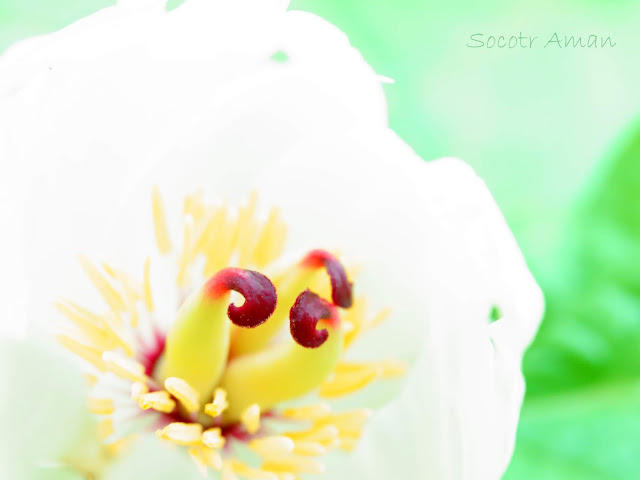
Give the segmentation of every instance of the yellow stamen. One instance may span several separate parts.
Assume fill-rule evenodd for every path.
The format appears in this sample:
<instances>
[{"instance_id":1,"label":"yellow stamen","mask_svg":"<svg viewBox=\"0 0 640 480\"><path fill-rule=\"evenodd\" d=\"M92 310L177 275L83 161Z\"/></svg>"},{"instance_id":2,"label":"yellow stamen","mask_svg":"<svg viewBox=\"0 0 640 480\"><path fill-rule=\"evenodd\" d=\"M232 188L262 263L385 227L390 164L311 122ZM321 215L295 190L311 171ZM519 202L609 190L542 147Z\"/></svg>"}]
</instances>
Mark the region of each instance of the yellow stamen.
<instances>
[{"instance_id":1,"label":"yellow stamen","mask_svg":"<svg viewBox=\"0 0 640 480\"><path fill-rule=\"evenodd\" d=\"M136 307L136 303L141 297L139 292L139 288L135 287L132 280L123 272L115 269L115 274L122 287L124 294L127 312L130 314L130 323L132 327L136 327L138 323L138 312Z\"/></svg>"},{"instance_id":2,"label":"yellow stamen","mask_svg":"<svg viewBox=\"0 0 640 480\"><path fill-rule=\"evenodd\" d=\"M206 404L204 410L206 414L215 417L221 415L228 406L227 398L227 394L225 390L221 388L217 388L214 393L213 402Z\"/></svg>"},{"instance_id":3,"label":"yellow stamen","mask_svg":"<svg viewBox=\"0 0 640 480\"><path fill-rule=\"evenodd\" d=\"M222 436L220 428L216 427L208 429L203 433L202 438L202 443L206 446L210 448L216 449L220 449L224 447L226 441L224 437Z\"/></svg>"},{"instance_id":4,"label":"yellow stamen","mask_svg":"<svg viewBox=\"0 0 640 480\"><path fill-rule=\"evenodd\" d=\"M164 413L172 413L176 405L174 400L170 398L169 394L164 390L162 391L157 391L146 393L138 394L136 399L138 402L140 407L144 410L152 409Z\"/></svg>"},{"instance_id":5,"label":"yellow stamen","mask_svg":"<svg viewBox=\"0 0 640 480\"><path fill-rule=\"evenodd\" d=\"M203 193L201 189L193 194L186 196L184 201L183 212L184 216L192 216L195 221L200 221L204 215L206 210L206 207L202 199Z\"/></svg>"},{"instance_id":6,"label":"yellow stamen","mask_svg":"<svg viewBox=\"0 0 640 480\"><path fill-rule=\"evenodd\" d=\"M154 306L151 288L150 279L150 257L146 257L144 265L144 277L143 282L144 298L146 307L148 312L154 312Z\"/></svg>"},{"instance_id":7,"label":"yellow stamen","mask_svg":"<svg viewBox=\"0 0 640 480\"><path fill-rule=\"evenodd\" d=\"M325 469L323 464L317 460L312 458L290 455L275 458L271 458L262 464L262 469L274 472L281 472L297 474L320 474L324 473Z\"/></svg>"},{"instance_id":8,"label":"yellow stamen","mask_svg":"<svg viewBox=\"0 0 640 480\"><path fill-rule=\"evenodd\" d=\"M177 444L190 446L191 445L198 445L201 443L202 433L202 425L195 423L189 423L175 422L169 424L162 429L155 432L157 436L162 439L169 440Z\"/></svg>"},{"instance_id":9,"label":"yellow stamen","mask_svg":"<svg viewBox=\"0 0 640 480\"><path fill-rule=\"evenodd\" d=\"M107 312L103 318L105 326L114 345L122 348L127 356L133 356L134 352L134 347L126 337L125 330L122 324L122 320L116 313L112 312Z\"/></svg>"},{"instance_id":10,"label":"yellow stamen","mask_svg":"<svg viewBox=\"0 0 640 480\"><path fill-rule=\"evenodd\" d=\"M115 410L114 406L113 399L109 398L88 397L88 407L91 412L95 414L102 415L111 415Z\"/></svg>"},{"instance_id":11,"label":"yellow stamen","mask_svg":"<svg viewBox=\"0 0 640 480\"><path fill-rule=\"evenodd\" d=\"M319 403L317 404L313 404L285 409L282 413L284 417L297 420L313 420L326 417L331 413L330 407L325 403Z\"/></svg>"},{"instance_id":12,"label":"yellow stamen","mask_svg":"<svg viewBox=\"0 0 640 480\"><path fill-rule=\"evenodd\" d=\"M276 473L269 472L259 469L252 468L245 464L236 460L231 460L231 467L236 474L241 476L249 480L278 480Z\"/></svg>"},{"instance_id":13,"label":"yellow stamen","mask_svg":"<svg viewBox=\"0 0 640 480\"><path fill-rule=\"evenodd\" d=\"M359 439L357 438L341 438L340 441L340 449L347 452L351 452L355 449L358 444Z\"/></svg>"},{"instance_id":14,"label":"yellow stamen","mask_svg":"<svg viewBox=\"0 0 640 480\"><path fill-rule=\"evenodd\" d=\"M98 345L104 345L109 335L105 332L101 318L97 315L79 308L71 302L65 301L57 301L53 303L55 308L81 330L92 343Z\"/></svg>"},{"instance_id":15,"label":"yellow stamen","mask_svg":"<svg viewBox=\"0 0 640 480\"><path fill-rule=\"evenodd\" d=\"M337 444L340 433L337 427L333 425L324 425L320 426L315 426L307 430L303 431L287 432L285 435L292 439L296 442L300 441L315 442L327 447L331 447Z\"/></svg>"},{"instance_id":16,"label":"yellow stamen","mask_svg":"<svg viewBox=\"0 0 640 480\"><path fill-rule=\"evenodd\" d=\"M249 202L246 206L240 208L239 214L236 223L235 247L238 252L238 267L247 267L250 261L255 239L256 223L254 216L257 205L257 195L255 191L251 195Z\"/></svg>"},{"instance_id":17,"label":"yellow stamen","mask_svg":"<svg viewBox=\"0 0 640 480\"><path fill-rule=\"evenodd\" d=\"M194 225L193 219L190 215L185 218L184 223L183 244L183 248L178 263L178 267L177 284L179 287L183 287L187 285L189 280L188 273L188 270L193 258L192 244Z\"/></svg>"},{"instance_id":18,"label":"yellow stamen","mask_svg":"<svg viewBox=\"0 0 640 480\"><path fill-rule=\"evenodd\" d=\"M375 366L368 366L368 367L346 373L337 374L329 381L323 384L319 391L319 396L327 398L342 396L355 392L365 387L378 377L378 368Z\"/></svg>"},{"instance_id":19,"label":"yellow stamen","mask_svg":"<svg viewBox=\"0 0 640 480\"><path fill-rule=\"evenodd\" d=\"M142 395L148 392L149 390L148 386L144 383L140 382L136 382L131 385L131 397L134 401L138 401L141 395Z\"/></svg>"},{"instance_id":20,"label":"yellow stamen","mask_svg":"<svg viewBox=\"0 0 640 480\"><path fill-rule=\"evenodd\" d=\"M99 438L103 439L103 440L110 436L114 433L113 421L109 418L104 418L98 422L97 427L97 431Z\"/></svg>"},{"instance_id":21,"label":"yellow stamen","mask_svg":"<svg viewBox=\"0 0 640 480\"><path fill-rule=\"evenodd\" d=\"M232 221L228 219L226 209L220 209L212 218L210 227L207 228L206 245L203 247L206 258L204 273L207 277L212 275L229 264L229 261L233 252L234 242L234 234L232 228Z\"/></svg>"},{"instance_id":22,"label":"yellow stamen","mask_svg":"<svg viewBox=\"0 0 640 480\"><path fill-rule=\"evenodd\" d=\"M268 218L264 225L256 243L253 253L253 262L258 268L262 269L281 255L284 246L284 242L286 235L286 228L281 218L279 209L273 208L270 213Z\"/></svg>"},{"instance_id":23,"label":"yellow stamen","mask_svg":"<svg viewBox=\"0 0 640 480\"><path fill-rule=\"evenodd\" d=\"M317 442L303 441L295 442L295 446L293 452L295 454L305 456L321 456L327 453L327 448L321 444Z\"/></svg>"},{"instance_id":24,"label":"yellow stamen","mask_svg":"<svg viewBox=\"0 0 640 480\"><path fill-rule=\"evenodd\" d=\"M70 351L88 362L100 371L104 371L106 368L105 364L102 359L103 350L88 344L88 343L73 337L67 334L56 334L56 340L62 345Z\"/></svg>"},{"instance_id":25,"label":"yellow stamen","mask_svg":"<svg viewBox=\"0 0 640 480\"><path fill-rule=\"evenodd\" d=\"M326 426L331 425L338 429L341 436L359 436L364 425L370 417L372 413L369 409L364 408L351 411L331 415L316 422L316 426Z\"/></svg>"},{"instance_id":26,"label":"yellow stamen","mask_svg":"<svg viewBox=\"0 0 640 480\"><path fill-rule=\"evenodd\" d=\"M168 254L171 250L171 243L168 230L164 208L160 192L158 188L154 185L152 192L152 205L154 228L158 251L162 254Z\"/></svg>"},{"instance_id":27,"label":"yellow stamen","mask_svg":"<svg viewBox=\"0 0 640 480\"><path fill-rule=\"evenodd\" d=\"M80 264L86 275L94 285L103 298L113 311L117 312L125 310L125 305L122 297L100 271L85 257L81 255L79 258Z\"/></svg>"},{"instance_id":28,"label":"yellow stamen","mask_svg":"<svg viewBox=\"0 0 640 480\"><path fill-rule=\"evenodd\" d=\"M194 462L202 477L208 478L208 466L205 461L202 457L201 449L196 447L191 447L193 448L189 448L188 453L190 457Z\"/></svg>"},{"instance_id":29,"label":"yellow stamen","mask_svg":"<svg viewBox=\"0 0 640 480\"><path fill-rule=\"evenodd\" d=\"M378 326L390 316L391 310L387 308L382 310L373 318L367 318L366 312L367 308L366 303L363 298L357 298L353 306L345 313L345 322L352 325L352 327L349 332L345 334L345 341L344 348L347 349L364 333L369 330L373 329Z\"/></svg>"},{"instance_id":30,"label":"yellow stamen","mask_svg":"<svg viewBox=\"0 0 640 480\"><path fill-rule=\"evenodd\" d=\"M85 372L84 377L90 387L94 387L98 381L98 377L96 375L88 373L86 373Z\"/></svg>"},{"instance_id":31,"label":"yellow stamen","mask_svg":"<svg viewBox=\"0 0 640 480\"><path fill-rule=\"evenodd\" d=\"M222 480L238 480L238 478L235 474L231 461L223 461L222 474Z\"/></svg>"},{"instance_id":32,"label":"yellow stamen","mask_svg":"<svg viewBox=\"0 0 640 480\"><path fill-rule=\"evenodd\" d=\"M198 411L200 407L199 397L198 392L193 389L189 384L180 378L170 377L165 380L164 385L167 391L179 400L182 406L190 413Z\"/></svg>"},{"instance_id":33,"label":"yellow stamen","mask_svg":"<svg viewBox=\"0 0 640 480\"><path fill-rule=\"evenodd\" d=\"M244 410L241 416L241 421L242 423L250 434L256 433L260 427L260 406L257 404L252 404Z\"/></svg>"},{"instance_id":34,"label":"yellow stamen","mask_svg":"<svg viewBox=\"0 0 640 480\"><path fill-rule=\"evenodd\" d=\"M195 254L201 253L205 254L207 250L215 240L216 236L221 229L222 224L221 219L226 216L226 207L211 208L211 207L206 209L202 216L202 225L199 230L198 234L194 238L194 245L193 250Z\"/></svg>"},{"instance_id":35,"label":"yellow stamen","mask_svg":"<svg viewBox=\"0 0 640 480\"><path fill-rule=\"evenodd\" d=\"M114 457L121 455L125 449L131 445L135 440L137 436L132 434L128 436L114 440L109 439L105 442L105 446L108 453L109 454Z\"/></svg>"},{"instance_id":36,"label":"yellow stamen","mask_svg":"<svg viewBox=\"0 0 640 480\"><path fill-rule=\"evenodd\" d=\"M380 373L381 378L397 378L403 376L406 372L407 368L405 364L399 361L392 359L387 359L377 363Z\"/></svg>"},{"instance_id":37,"label":"yellow stamen","mask_svg":"<svg viewBox=\"0 0 640 480\"><path fill-rule=\"evenodd\" d=\"M102 353L102 359L108 370L122 378L136 382L146 383L147 379L145 373L144 366L134 360L123 357L113 352L107 351Z\"/></svg>"},{"instance_id":38,"label":"yellow stamen","mask_svg":"<svg viewBox=\"0 0 640 480\"><path fill-rule=\"evenodd\" d=\"M206 477L208 473L207 470L208 467L212 468L217 471L221 471L223 462L219 452L213 449L204 447L194 447L189 449L189 454L198 466L202 474Z\"/></svg>"},{"instance_id":39,"label":"yellow stamen","mask_svg":"<svg viewBox=\"0 0 640 480\"><path fill-rule=\"evenodd\" d=\"M270 436L252 440L249 444L249 447L262 457L268 457L288 454L293 452L295 445L291 438L284 436Z\"/></svg>"}]
</instances>

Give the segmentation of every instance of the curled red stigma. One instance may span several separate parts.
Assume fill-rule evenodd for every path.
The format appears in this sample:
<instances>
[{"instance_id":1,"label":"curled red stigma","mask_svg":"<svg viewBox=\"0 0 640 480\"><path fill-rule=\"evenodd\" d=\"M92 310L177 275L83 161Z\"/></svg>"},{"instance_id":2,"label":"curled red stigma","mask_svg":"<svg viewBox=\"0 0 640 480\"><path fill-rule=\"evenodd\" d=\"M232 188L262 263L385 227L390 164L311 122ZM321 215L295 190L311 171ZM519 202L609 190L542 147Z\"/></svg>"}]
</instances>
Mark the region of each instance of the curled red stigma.
<instances>
[{"instance_id":1,"label":"curled red stigma","mask_svg":"<svg viewBox=\"0 0 640 480\"><path fill-rule=\"evenodd\" d=\"M328 302L309 290L306 290L299 295L290 311L290 331L293 338L300 345L307 348L316 348L322 345L327 339L329 335L327 329L319 330L316 329L318 321L322 319L332 319L337 322L337 316L334 307Z\"/></svg>"},{"instance_id":2,"label":"curled red stigma","mask_svg":"<svg viewBox=\"0 0 640 480\"><path fill-rule=\"evenodd\" d=\"M332 299L334 304L343 308L349 308L352 304L352 284L348 280L346 272L343 266L335 256L326 251L319 249L310 251L300 263L304 266L314 268L324 267L329 275L332 289Z\"/></svg>"},{"instance_id":3,"label":"curled red stigma","mask_svg":"<svg viewBox=\"0 0 640 480\"><path fill-rule=\"evenodd\" d=\"M245 301L243 305L239 307L231 303L228 308L227 313L230 320L239 327L253 328L262 324L273 314L277 303L277 296L275 287L267 277L257 272L239 268L225 268L213 275L206 283L203 290L204 296L215 299L231 290L238 292L244 297Z\"/></svg>"}]
</instances>

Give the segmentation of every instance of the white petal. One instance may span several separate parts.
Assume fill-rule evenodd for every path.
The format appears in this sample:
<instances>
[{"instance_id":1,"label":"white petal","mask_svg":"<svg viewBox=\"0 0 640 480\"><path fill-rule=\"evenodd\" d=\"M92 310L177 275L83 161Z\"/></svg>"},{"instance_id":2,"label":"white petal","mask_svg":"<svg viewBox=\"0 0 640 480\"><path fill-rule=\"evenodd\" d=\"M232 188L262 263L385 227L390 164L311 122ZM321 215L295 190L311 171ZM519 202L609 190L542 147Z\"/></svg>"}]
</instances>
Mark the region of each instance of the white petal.
<instances>
[{"instance_id":1,"label":"white petal","mask_svg":"<svg viewBox=\"0 0 640 480\"><path fill-rule=\"evenodd\" d=\"M450 480L499 479L505 469L512 453L519 410L524 392L520 364L524 350L532 338L542 315L543 303L541 292L532 277L503 218L483 183L468 167L458 160L445 159L424 167L425 198L429 203L431 230L429 264L424 273L424 289L429 305L423 313L428 324L421 356L411 373L405 390L400 397L380 411L373 420L355 457L341 459L334 478L347 478L356 472L368 478L405 478ZM488 325L488 313L494 303L504 312L501 319Z\"/></svg>"}]
</instances>

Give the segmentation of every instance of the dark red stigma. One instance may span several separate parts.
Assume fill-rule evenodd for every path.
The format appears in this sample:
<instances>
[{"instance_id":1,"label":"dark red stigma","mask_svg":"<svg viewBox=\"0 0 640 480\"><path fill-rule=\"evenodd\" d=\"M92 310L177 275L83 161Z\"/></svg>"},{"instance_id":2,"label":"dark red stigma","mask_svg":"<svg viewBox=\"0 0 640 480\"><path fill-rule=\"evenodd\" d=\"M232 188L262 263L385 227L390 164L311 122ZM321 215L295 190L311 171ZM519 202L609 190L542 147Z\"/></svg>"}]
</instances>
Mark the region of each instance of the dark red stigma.
<instances>
[{"instance_id":1,"label":"dark red stigma","mask_svg":"<svg viewBox=\"0 0 640 480\"><path fill-rule=\"evenodd\" d=\"M318 321L322 319L337 319L335 312L335 308L328 302L309 290L306 290L299 295L290 311L290 331L293 338L300 345L307 348L316 348L322 345L327 339L329 334L326 329L320 330L316 328Z\"/></svg>"},{"instance_id":2,"label":"dark red stigma","mask_svg":"<svg viewBox=\"0 0 640 480\"><path fill-rule=\"evenodd\" d=\"M313 268L319 268L324 267L329 275L332 289L332 299L334 304L343 308L348 308L352 306L352 290L353 284L349 282L344 267L336 257L328 252L320 249L316 249L308 253L301 262L301 265Z\"/></svg>"},{"instance_id":3,"label":"dark red stigma","mask_svg":"<svg viewBox=\"0 0 640 480\"><path fill-rule=\"evenodd\" d=\"M214 300L230 290L238 292L245 298L244 304L239 307L233 304L229 305L227 312L229 319L238 326L246 328L254 328L265 322L274 313L277 303L277 294L274 285L266 276L254 271L231 267L220 270L205 283L203 290L204 295Z\"/></svg>"}]
</instances>

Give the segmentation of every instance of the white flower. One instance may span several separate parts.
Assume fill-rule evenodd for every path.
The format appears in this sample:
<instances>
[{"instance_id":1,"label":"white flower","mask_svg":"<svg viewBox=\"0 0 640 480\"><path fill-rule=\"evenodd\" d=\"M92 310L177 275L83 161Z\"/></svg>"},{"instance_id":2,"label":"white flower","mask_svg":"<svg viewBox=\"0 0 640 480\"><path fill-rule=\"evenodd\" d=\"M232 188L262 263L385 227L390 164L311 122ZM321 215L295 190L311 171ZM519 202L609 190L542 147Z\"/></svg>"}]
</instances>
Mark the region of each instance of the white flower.
<instances>
[{"instance_id":1,"label":"white flower","mask_svg":"<svg viewBox=\"0 0 640 480\"><path fill-rule=\"evenodd\" d=\"M350 478L355 474L369 478L498 479L511 456L523 388L520 361L542 315L542 297L500 213L482 181L461 161L449 158L426 164L388 129L381 81L339 30L311 14L286 11L285 1L188 1L169 13L159 1L126 1L89 17L57 33L18 44L0 60L0 155L4 177L13 190L10 219L24 222L24 242L15 242L11 251L22 248L25 267L6 274L29 280L28 315L32 334L48 333L57 315L51 302L62 295L90 305L100 301L73 259L80 251L95 260L108 259L129 272L139 272L154 243L149 197L153 184L163 193L172 243L182 243L182 199L201 189L207 198L241 206L255 190L261 205L279 208L288 231L284 259L316 247L335 249L346 263L359 265L355 290L366 297L373 311L390 308L389 322L355 346L351 358L394 357L413 364L402 392L372 419L356 452L329 460L328 478ZM157 308L165 318L175 319L172 260L154 260L154 285L163 285ZM337 408L384 405L396 389L371 387L344 400ZM24 299L6 310L19 313ZM142 463L156 461L144 453ZM492 311L499 319L489 322Z\"/></svg>"}]
</instances>

